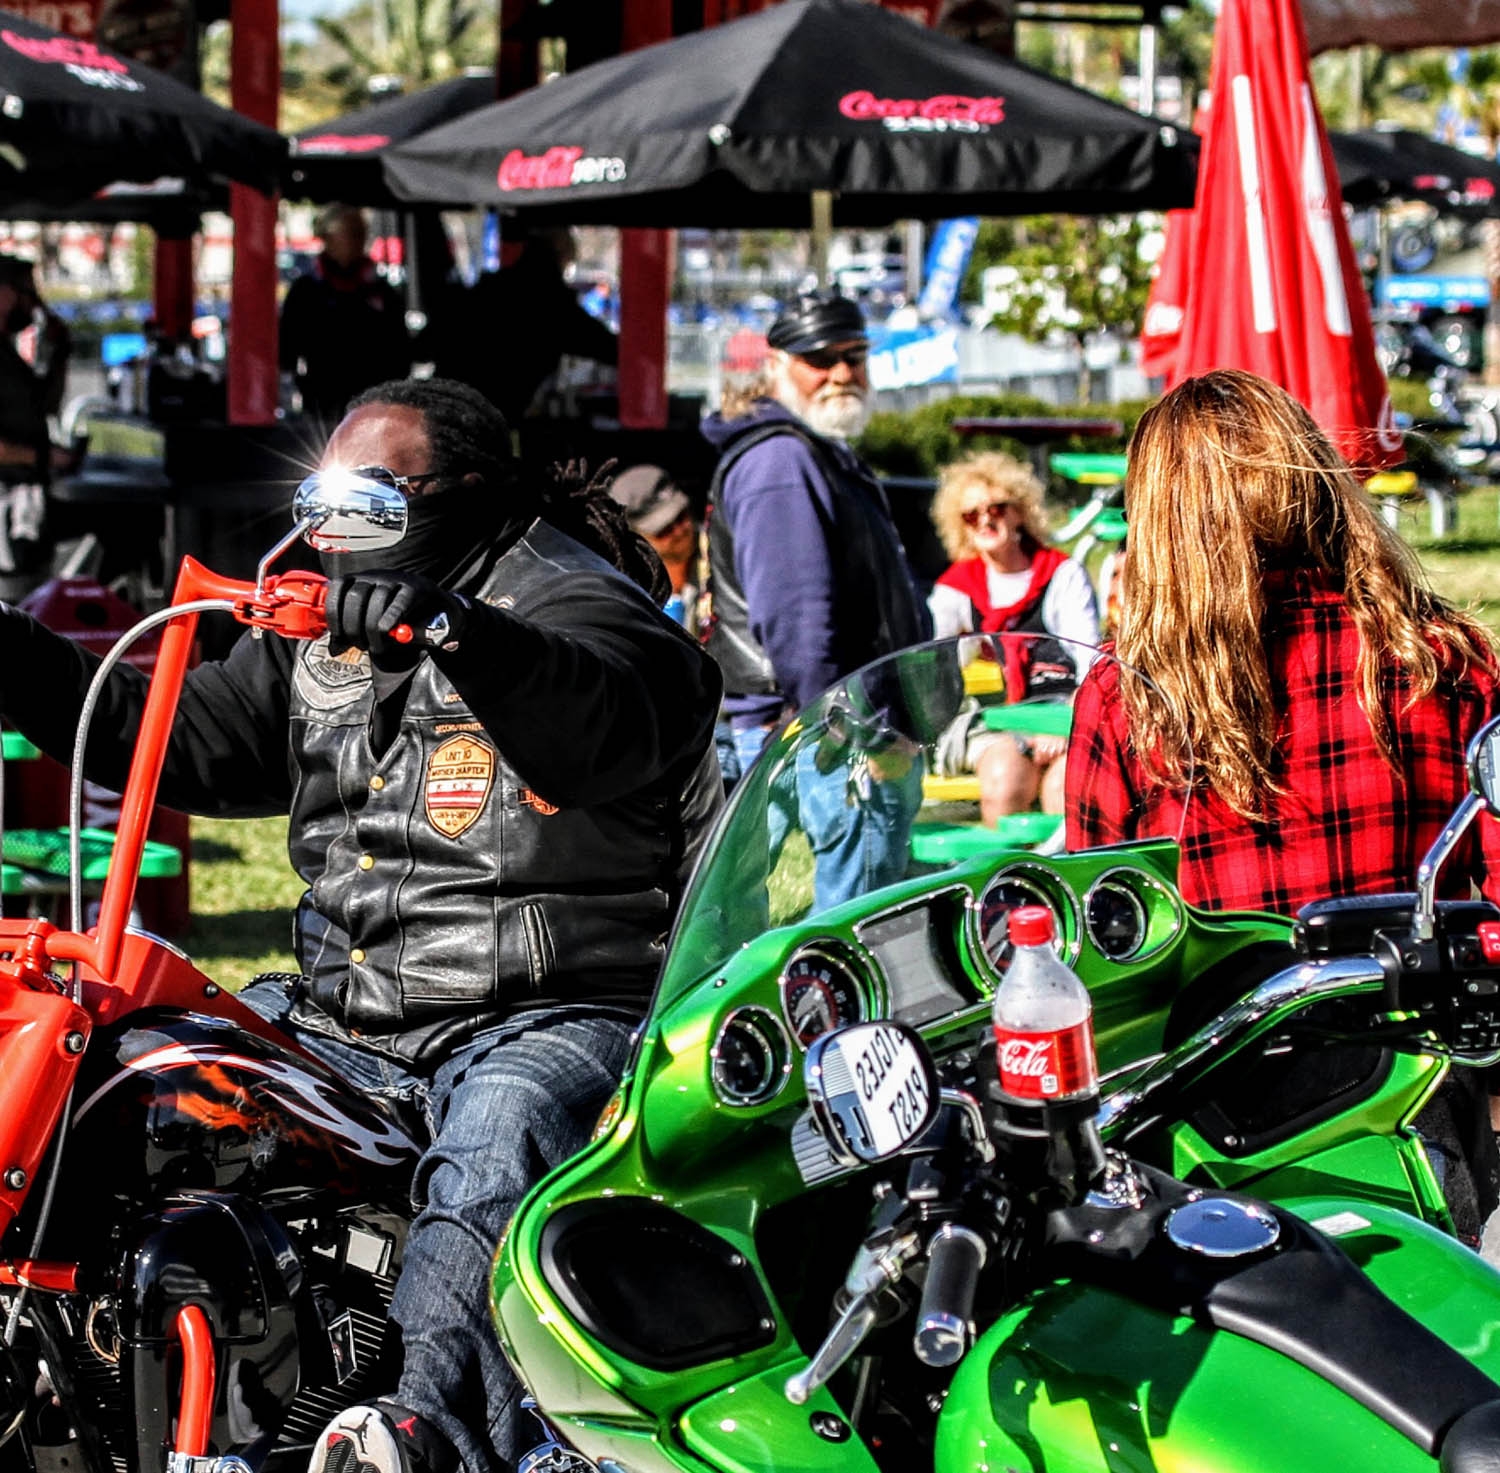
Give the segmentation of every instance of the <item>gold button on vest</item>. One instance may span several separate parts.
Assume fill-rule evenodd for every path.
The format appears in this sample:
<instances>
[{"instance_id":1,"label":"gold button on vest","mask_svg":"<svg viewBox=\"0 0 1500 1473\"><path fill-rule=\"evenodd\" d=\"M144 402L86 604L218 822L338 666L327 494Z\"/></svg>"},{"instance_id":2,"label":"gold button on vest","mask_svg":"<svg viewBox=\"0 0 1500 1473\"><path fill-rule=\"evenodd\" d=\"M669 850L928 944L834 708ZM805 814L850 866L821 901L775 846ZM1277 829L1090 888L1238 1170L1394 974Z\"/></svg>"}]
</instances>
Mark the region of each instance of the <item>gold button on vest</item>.
<instances>
[{"instance_id":1,"label":"gold button on vest","mask_svg":"<svg viewBox=\"0 0 1500 1473\"><path fill-rule=\"evenodd\" d=\"M355 964L363 963L366 958L366 952L360 948L352 948L349 954L350 961Z\"/></svg>"},{"instance_id":2,"label":"gold button on vest","mask_svg":"<svg viewBox=\"0 0 1500 1473\"><path fill-rule=\"evenodd\" d=\"M373 856L369 854L364 854L359 857L358 864L359 868L367 871L373 868L375 862Z\"/></svg>"},{"instance_id":3,"label":"gold button on vest","mask_svg":"<svg viewBox=\"0 0 1500 1473\"><path fill-rule=\"evenodd\" d=\"M385 779L378 775L371 778L369 786L374 790L378 791L383 789L385 785Z\"/></svg>"}]
</instances>

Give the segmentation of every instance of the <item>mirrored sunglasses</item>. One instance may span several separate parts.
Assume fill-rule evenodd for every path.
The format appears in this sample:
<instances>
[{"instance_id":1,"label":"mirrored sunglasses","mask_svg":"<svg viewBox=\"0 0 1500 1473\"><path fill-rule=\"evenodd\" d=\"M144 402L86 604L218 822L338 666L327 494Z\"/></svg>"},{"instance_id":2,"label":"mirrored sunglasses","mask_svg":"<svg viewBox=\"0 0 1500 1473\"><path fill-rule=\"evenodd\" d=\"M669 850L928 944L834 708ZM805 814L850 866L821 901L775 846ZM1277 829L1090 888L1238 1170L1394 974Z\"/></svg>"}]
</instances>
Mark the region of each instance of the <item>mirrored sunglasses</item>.
<instances>
[{"instance_id":1,"label":"mirrored sunglasses","mask_svg":"<svg viewBox=\"0 0 1500 1473\"><path fill-rule=\"evenodd\" d=\"M389 490L397 491L407 498L423 495L425 486L443 480L444 475L435 472L401 476L385 466L371 465L355 467L332 467L313 471L299 484L298 491L314 492L320 488L346 489L362 481L374 483Z\"/></svg>"}]
</instances>

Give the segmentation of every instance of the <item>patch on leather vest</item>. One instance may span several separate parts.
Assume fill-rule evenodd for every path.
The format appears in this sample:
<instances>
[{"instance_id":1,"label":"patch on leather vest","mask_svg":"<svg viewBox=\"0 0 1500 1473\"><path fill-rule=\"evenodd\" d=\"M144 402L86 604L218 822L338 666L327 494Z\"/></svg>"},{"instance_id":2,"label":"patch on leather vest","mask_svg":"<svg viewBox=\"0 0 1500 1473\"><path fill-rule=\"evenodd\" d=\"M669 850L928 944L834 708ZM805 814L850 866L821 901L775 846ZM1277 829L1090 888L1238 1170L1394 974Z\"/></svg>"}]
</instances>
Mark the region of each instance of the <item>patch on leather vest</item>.
<instances>
[{"instance_id":1,"label":"patch on leather vest","mask_svg":"<svg viewBox=\"0 0 1500 1473\"><path fill-rule=\"evenodd\" d=\"M325 635L306 647L295 665L293 680L297 695L312 709L326 711L346 706L360 696L370 681L370 663L367 653L352 648L337 657L329 654L329 638Z\"/></svg>"},{"instance_id":2,"label":"patch on leather vest","mask_svg":"<svg viewBox=\"0 0 1500 1473\"><path fill-rule=\"evenodd\" d=\"M493 787L496 763L495 752L483 743L468 737L455 737L438 746L428 759L425 787L426 814L433 827L450 838L458 837L477 821Z\"/></svg>"}]
</instances>

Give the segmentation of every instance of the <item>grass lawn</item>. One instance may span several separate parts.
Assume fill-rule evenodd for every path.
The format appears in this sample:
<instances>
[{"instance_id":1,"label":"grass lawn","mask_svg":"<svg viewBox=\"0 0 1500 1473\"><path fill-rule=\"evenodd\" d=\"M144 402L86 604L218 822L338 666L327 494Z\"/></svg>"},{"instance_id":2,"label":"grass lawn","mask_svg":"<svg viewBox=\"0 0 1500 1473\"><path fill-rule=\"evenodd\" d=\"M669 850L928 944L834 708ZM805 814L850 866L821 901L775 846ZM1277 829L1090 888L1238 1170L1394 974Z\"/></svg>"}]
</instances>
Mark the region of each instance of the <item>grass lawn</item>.
<instances>
[{"instance_id":1,"label":"grass lawn","mask_svg":"<svg viewBox=\"0 0 1500 1473\"><path fill-rule=\"evenodd\" d=\"M285 818L218 820L196 818L192 821L191 898L192 921L187 934L176 941L206 975L235 991L261 972L296 970L292 949L292 913L303 887L287 861Z\"/></svg>"},{"instance_id":2,"label":"grass lawn","mask_svg":"<svg viewBox=\"0 0 1500 1473\"><path fill-rule=\"evenodd\" d=\"M1500 636L1500 487L1483 487L1459 499L1456 532L1436 542L1429 535L1429 513L1424 503L1403 510L1400 529L1417 549L1437 592L1471 611Z\"/></svg>"},{"instance_id":3,"label":"grass lawn","mask_svg":"<svg viewBox=\"0 0 1500 1473\"><path fill-rule=\"evenodd\" d=\"M259 972L295 969L291 950L292 912L302 888L286 859L284 818L251 820L194 820L192 828L192 926L180 945L206 973L226 986L238 988ZM1400 529L1418 550L1437 591L1471 610L1500 635L1500 488L1485 488L1471 493L1460 502L1456 534L1436 542L1429 537L1429 514L1424 502L1403 509ZM810 869L803 854L801 867Z\"/></svg>"}]
</instances>

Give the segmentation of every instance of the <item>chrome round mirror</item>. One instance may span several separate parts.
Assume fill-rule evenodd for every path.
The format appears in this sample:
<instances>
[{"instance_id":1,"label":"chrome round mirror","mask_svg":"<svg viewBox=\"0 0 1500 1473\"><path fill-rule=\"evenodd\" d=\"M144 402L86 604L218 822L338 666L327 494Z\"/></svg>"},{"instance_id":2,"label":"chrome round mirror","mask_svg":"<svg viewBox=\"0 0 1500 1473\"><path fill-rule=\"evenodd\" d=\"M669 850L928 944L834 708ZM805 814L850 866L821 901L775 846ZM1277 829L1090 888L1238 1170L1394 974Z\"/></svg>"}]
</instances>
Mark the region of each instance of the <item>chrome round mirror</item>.
<instances>
[{"instance_id":1,"label":"chrome round mirror","mask_svg":"<svg viewBox=\"0 0 1500 1473\"><path fill-rule=\"evenodd\" d=\"M816 1118L833 1154L845 1165L876 1162L898 1154L926 1133L936 1116L940 1102L940 1083L933 1063L918 1034L904 1025L882 1021L848 1027L820 1037L810 1047L804 1063L804 1081Z\"/></svg>"},{"instance_id":2,"label":"chrome round mirror","mask_svg":"<svg viewBox=\"0 0 1500 1473\"><path fill-rule=\"evenodd\" d=\"M306 541L320 552L341 553L379 549L399 543L405 534L407 522L407 502L400 489L352 471L336 469L314 471L298 486L293 501L293 516Z\"/></svg>"},{"instance_id":3,"label":"chrome round mirror","mask_svg":"<svg viewBox=\"0 0 1500 1473\"><path fill-rule=\"evenodd\" d=\"M1500 813L1500 718L1496 718L1482 728L1471 742L1467 752L1467 765L1471 789L1483 802L1487 810L1493 814Z\"/></svg>"}]
</instances>

